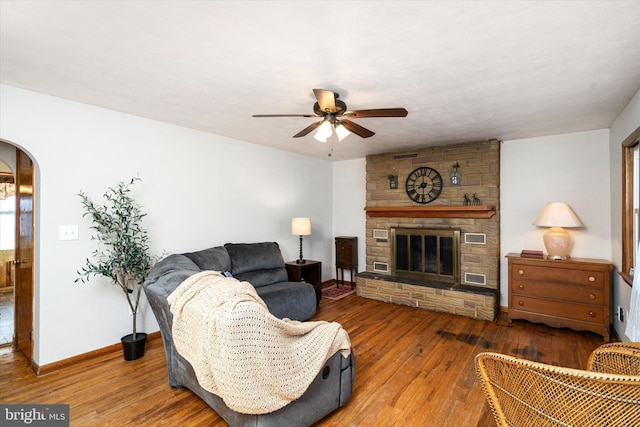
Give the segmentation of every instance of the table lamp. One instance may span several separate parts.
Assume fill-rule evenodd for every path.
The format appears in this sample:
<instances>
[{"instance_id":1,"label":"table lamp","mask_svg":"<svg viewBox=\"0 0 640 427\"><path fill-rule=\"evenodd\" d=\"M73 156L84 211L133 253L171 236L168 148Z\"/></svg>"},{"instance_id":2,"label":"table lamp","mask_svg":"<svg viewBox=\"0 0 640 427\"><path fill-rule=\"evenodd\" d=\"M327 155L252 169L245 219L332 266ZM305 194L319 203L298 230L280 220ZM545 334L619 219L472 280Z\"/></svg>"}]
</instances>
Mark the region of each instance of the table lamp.
<instances>
[{"instance_id":1,"label":"table lamp","mask_svg":"<svg viewBox=\"0 0 640 427\"><path fill-rule=\"evenodd\" d=\"M300 241L299 258L296 262L300 264L305 263L305 261L303 258L303 235L311 235L311 222L310 218L292 218L292 224L291 229L293 235L299 235Z\"/></svg>"},{"instance_id":2,"label":"table lamp","mask_svg":"<svg viewBox=\"0 0 640 427\"><path fill-rule=\"evenodd\" d=\"M544 242L547 252L547 259L562 260L569 258L571 250L571 237L564 228L576 228L582 226L582 224L568 204L561 202L556 202L552 203L548 203L533 225L541 227L550 227L549 231L543 235Z\"/></svg>"}]
</instances>

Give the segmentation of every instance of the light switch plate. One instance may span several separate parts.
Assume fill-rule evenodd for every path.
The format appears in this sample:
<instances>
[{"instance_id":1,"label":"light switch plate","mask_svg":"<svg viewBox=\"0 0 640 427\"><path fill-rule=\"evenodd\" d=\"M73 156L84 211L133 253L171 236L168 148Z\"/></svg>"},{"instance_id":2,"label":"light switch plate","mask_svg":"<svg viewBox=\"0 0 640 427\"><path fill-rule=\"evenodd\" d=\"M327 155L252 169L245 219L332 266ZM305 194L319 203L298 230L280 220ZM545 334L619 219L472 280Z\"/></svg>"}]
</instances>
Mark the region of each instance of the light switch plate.
<instances>
[{"instance_id":1,"label":"light switch plate","mask_svg":"<svg viewBox=\"0 0 640 427\"><path fill-rule=\"evenodd\" d=\"M60 235L59 239L62 240L78 240L78 225L61 225L59 231Z\"/></svg>"}]
</instances>

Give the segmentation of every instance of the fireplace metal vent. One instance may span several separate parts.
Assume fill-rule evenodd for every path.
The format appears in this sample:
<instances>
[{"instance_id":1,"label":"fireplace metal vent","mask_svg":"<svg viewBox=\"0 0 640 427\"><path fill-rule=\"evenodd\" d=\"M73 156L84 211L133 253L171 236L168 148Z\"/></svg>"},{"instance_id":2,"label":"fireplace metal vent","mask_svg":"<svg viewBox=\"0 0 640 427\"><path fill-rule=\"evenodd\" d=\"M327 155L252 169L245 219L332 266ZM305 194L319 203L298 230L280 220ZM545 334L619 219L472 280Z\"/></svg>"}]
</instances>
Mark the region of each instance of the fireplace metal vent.
<instances>
[{"instance_id":1,"label":"fireplace metal vent","mask_svg":"<svg viewBox=\"0 0 640 427\"><path fill-rule=\"evenodd\" d=\"M486 286L486 275L482 274L464 272L464 281L469 284Z\"/></svg>"},{"instance_id":2,"label":"fireplace metal vent","mask_svg":"<svg viewBox=\"0 0 640 427\"><path fill-rule=\"evenodd\" d=\"M384 240L384 241L388 240L388 230L384 229L374 229L373 232L373 238L377 240Z\"/></svg>"},{"instance_id":3,"label":"fireplace metal vent","mask_svg":"<svg viewBox=\"0 0 640 427\"><path fill-rule=\"evenodd\" d=\"M373 265L373 270L377 272L385 272L385 273L389 271L389 267L388 263L376 262L374 262Z\"/></svg>"},{"instance_id":4,"label":"fireplace metal vent","mask_svg":"<svg viewBox=\"0 0 640 427\"><path fill-rule=\"evenodd\" d=\"M484 233L464 233L464 243L467 244L479 244L486 245L486 234Z\"/></svg>"}]
</instances>

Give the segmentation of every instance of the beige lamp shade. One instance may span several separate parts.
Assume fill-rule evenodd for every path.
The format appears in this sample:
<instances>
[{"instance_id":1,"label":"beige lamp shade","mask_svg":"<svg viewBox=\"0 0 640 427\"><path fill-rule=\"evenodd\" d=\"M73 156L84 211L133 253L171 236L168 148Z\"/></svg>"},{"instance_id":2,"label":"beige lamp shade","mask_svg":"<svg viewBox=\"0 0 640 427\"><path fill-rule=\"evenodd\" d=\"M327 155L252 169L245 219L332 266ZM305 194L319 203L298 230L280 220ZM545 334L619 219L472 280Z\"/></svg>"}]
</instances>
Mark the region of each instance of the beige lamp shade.
<instances>
[{"instance_id":1,"label":"beige lamp shade","mask_svg":"<svg viewBox=\"0 0 640 427\"><path fill-rule=\"evenodd\" d=\"M570 236L564 228L574 228L582 226L582 224L568 204L561 202L556 202L552 203L548 203L533 225L541 227L550 227L550 230L544 234L543 239L547 253L547 258L552 259L561 260L569 258L572 247L572 240Z\"/></svg>"},{"instance_id":2,"label":"beige lamp shade","mask_svg":"<svg viewBox=\"0 0 640 427\"><path fill-rule=\"evenodd\" d=\"M311 235L311 222L310 218L293 218L292 220L291 231L293 235L297 235L302 236L307 235Z\"/></svg>"},{"instance_id":3,"label":"beige lamp shade","mask_svg":"<svg viewBox=\"0 0 640 427\"><path fill-rule=\"evenodd\" d=\"M301 264L306 262L303 257L303 235L311 235L311 222L310 218L292 218L292 224L291 229L293 235L299 235L300 242L299 243L299 258L296 262Z\"/></svg>"}]
</instances>

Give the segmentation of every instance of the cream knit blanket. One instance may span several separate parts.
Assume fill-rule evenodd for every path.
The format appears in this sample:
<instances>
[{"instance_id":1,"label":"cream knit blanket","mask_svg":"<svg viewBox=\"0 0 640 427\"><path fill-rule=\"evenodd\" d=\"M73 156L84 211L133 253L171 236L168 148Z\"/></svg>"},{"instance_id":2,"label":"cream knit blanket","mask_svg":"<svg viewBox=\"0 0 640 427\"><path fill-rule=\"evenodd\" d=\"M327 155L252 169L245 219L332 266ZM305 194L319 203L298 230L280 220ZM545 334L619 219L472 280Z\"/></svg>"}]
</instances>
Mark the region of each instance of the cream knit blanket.
<instances>
[{"instance_id":1,"label":"cream knit blanket","mask_svg":"<svg viewBox=\"0 0 640 427\"><path fill-rule=\"evenodd\" d=\"M350 341L347 333L338 323L321 321L303 322L275 318L250 283L226 277L215 271L204 271L188 278L174 290L168 298L173 316L172 334L176 350L193 366L199 383L204 389L222 398L228 407L240 413L253 414L263 414L275 411L300 397L306 390L328 359L338 350L347 358L350 353Z\"/></svg>"}]
</instances>

